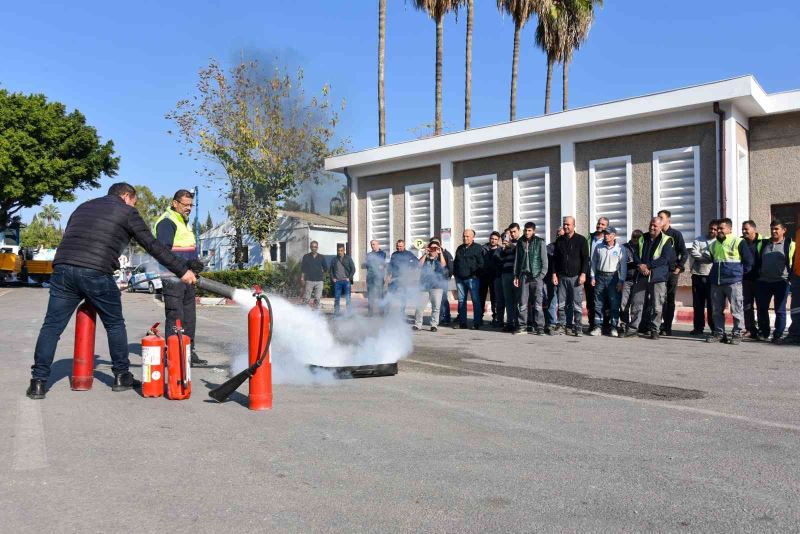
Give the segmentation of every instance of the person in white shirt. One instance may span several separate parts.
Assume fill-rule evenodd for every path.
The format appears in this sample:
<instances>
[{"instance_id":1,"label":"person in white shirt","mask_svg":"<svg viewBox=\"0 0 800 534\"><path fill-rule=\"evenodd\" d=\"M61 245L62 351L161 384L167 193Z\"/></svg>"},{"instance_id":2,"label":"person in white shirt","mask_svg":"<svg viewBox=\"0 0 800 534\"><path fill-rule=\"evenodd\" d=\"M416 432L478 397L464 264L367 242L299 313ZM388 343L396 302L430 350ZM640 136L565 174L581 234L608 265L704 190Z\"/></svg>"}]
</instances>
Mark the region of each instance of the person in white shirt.
<instances>
[{"instance_id":1,"label":"person in white shirt","mask_svg":"<svg viewBox=\"0 0 800 534\"><path fill-rule=\"evenodd\" d=\"M694 241L690 252L692 280L693 320L694 327L690 335L703 335L706 321L712 333L714 329L711 294L711 285L708 278L713 262L708 245L716 239L718 230L718 221L715 219L709 222L707 235L697 237Z\"/></svg>"},{"instance_id":2,"label":"person in white shirt","mask_svg":"<svg viewBox=\"0 0 800 534\"><path fill-rule=\"evenodd\" d=\"M605 309L609 311L610 327L609 333L613 337L618 337L621 291L627 275L627 256L625 248L616 242L617 228L609 226L603 232L603 242L594 247L590 264L591 284L594 289L595 295L594 310L588 310L594 312L595 326L590 330L589 335L596 336L602 334L602 326Z\"/></svg>"}]
</instances>

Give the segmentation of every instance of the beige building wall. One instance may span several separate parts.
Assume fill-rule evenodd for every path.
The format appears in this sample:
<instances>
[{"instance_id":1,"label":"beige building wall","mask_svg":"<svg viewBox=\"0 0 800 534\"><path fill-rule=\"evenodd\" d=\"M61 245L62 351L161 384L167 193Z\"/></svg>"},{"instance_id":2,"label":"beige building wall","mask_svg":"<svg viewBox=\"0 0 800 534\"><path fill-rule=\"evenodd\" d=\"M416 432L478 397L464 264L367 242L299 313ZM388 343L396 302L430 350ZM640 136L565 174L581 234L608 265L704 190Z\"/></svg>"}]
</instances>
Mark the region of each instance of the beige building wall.
<instances>
[{"instance_id":1,"label":"beige building wall","mask_svg":"<svg viewBox=\"0 0 800 534\"><path fill-rule=\"evenodd\" d=\"M550 184L550 228L552 233L559 223L558 218L560 210L560 147L546 148L501 155L484 158L454 162L453 167L454 209L454 219L453 238L455 244L460 244L464 225L464 188L465 178L494 174L497 174L497 230L501 231L513 221L513 175L514 171L545 167L549 168ZM521 224L525 221L515 221Z\"/></svg>"},{"instance_id":2,"label":"beige building wall","mask_svg":"<svg viewBox=\"0 0 800 534\"><path fill-rule=\"evenodd\" d=\"M696 146L700 148L701 219L701 228L709 220L716 216L717 203L716 182L716 139L715 124L711 122L702 124L575 144L575 152L577 213L576 218L577 231L585 235L594 229L595 221L589 221L589 161L594 160L622 156L630 156L632 167L632 198L633 214L632 219L633 229L638 228L646 231L653 211L653 172L652 167L653 153L658 151Z\"/></svg>"},{"instance_id":3,"label":"beige building wall","mask_svg":"<svg viewBox=\"0 0 800 534\"><path fill-rule=\"evenodd\" d=\"M421 184L432 182L434 187L434 204L433 208L434 226L434 233L440 228L440 204L441 200L440 179L440 166L434 166L424 167L377 175L360 177L358 184L358 235L355 246L359 247L363 255L368 250L367 235L367 216L366 203L367 193L371 191L392 188L392 196L393 222L392 226L393 240L405 238L405 186ZM394 252L394 242L391 247L388 253Z\"/></svg>"},{"instance_id":4,"label":"beige building wall","mask_svg":"<svg viewBox=\"0 0 800 534\"><path fill-rule=\"evenodd\" d=\"M750 216L760 228L766 229L771 219L770 205L776 204L800 203L800 113L789 113L777 115L750 118Z\"/></svg>"}]
</instances>

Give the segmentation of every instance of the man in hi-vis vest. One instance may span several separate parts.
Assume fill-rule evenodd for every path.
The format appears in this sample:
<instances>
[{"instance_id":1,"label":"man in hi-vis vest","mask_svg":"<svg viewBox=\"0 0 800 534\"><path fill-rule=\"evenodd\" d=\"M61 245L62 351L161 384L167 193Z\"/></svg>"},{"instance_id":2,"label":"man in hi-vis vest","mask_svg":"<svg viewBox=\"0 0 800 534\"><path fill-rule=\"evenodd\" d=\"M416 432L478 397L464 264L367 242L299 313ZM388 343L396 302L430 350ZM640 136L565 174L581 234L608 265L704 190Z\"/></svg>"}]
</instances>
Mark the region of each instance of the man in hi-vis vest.
<instances>
[{"instance_id":1,"label":"man in hi-vis vest","mask_svg":"<svg viewBox=\"0 0 800 534\"><path fill-rule=\"evenodd\" d=\"M642 235L636 246L632 247L634 255L633 260L636 269L635 282L632 288L631 297L630 321L625 337L636 336L641 322L644 322L646 332L650 339L658 340L662 317L663 308L667 292L666 284L670 273L674 271L677 259L672 238L662 232L663 222L659 217L652 217L649 226L649 232Z\"/></svg>"},{"instance_id":2,"label":"man in hi-vis vest","mask_svg":"<svg viewBox=\"0 0 800 534\"><path fill-rule=\"evenodd\" d=\"M732 221L728 218L719 219L717 238L708 246L713 262L709 277L711 285L712 306L714 317L714 331L706 340L711 343L722 342L738 345L741 341L744 322L742 281L745 274L749 272L753 265L754 261L751 251L744 239L732 234ZM730 312L733 318L733 325L730 338L725 334L725 318L724 314L726 299L730 304Z\"/></svg>"},{"instance_id":3,"label":"man in hi-vis vest","mask_svg":"<svg viewBox=\"0 0 800 534\"><path fill-rule=\"evenodd\" d=\"M155 224L155 234L158 241L169 247L174 254L190 262L198 259L195 236L188 223L193 206L194 194L190 191L183 189L176 192L171 203L171 207L161 215ZM177 319L180 319L186 334L191 340L191 366L207 364L206 360L199 359L196 352L195 328L196 324L195 286L183 284L177 280L167 277L162 277L162 293L165 307L166 321L166 335L171 335Z\"/></svg>"}]
</instances>

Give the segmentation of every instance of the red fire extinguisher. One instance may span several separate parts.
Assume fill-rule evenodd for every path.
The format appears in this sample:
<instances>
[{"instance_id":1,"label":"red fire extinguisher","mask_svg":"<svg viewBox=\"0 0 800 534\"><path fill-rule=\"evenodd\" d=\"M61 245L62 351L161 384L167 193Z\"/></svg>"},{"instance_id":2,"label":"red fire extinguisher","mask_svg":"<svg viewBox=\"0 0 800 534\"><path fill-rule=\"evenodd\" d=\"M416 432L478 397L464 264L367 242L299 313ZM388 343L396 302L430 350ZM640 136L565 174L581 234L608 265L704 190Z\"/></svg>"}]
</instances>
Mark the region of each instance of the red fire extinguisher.
<instances>
[{"instance_id":1,"label":"red fire extinguisher","mask_svg":"<svg viewBox=\"0 0 800 534\"><path fill-rule=\"evenodd\" d=\"M142 395L145 397L160 397L164 395L164 360L165 342L164 338L159 335L158 329L159 323L155 323L147 333L147 336L142 339L141 344L142 368Z\"/></svg>"},{"instance_id":2,"label":"red fire extinguisher","mask_svg":"<svg viewBox=\"0 0 800 534\"><path fill-rule=\"evenodd\" d=\"M76 315L73 367L71 381L71 389L75 391L85 391L91 389L93 382L94 356L95 350L96 312L90 302L84 302L78 309Z\"/></svg>"},{"instance_id":3,"label":"red fire extinguisher","mask_svg":"<svg viewBox=\"0 0 800 534\"><path fill-rule=\"evenodd\" d=\"M191 339L184 334L184 330L180 320L176 320L174 330L174 334L169 336L167 340L167 364L165 377L166 385L166 395L168 399L175 400L180 400L189 399L191 392L191 369L190 365L191 343Z\"/></svg>"},{"instance_id":4,"label":"red fire extinguisher","mask_svg":"<svg viewBox=\"0 0 800 534\"><path fill-rule=\"evenodd\" d=\"M253 290L256 298L256 304L250 311L248 315L249 363L252 368L256 363L260 363L250 377L249 386L249 409L254 410L267 410L272 408L271 356L269 349L271 338L271 308L269 301L263 293L260 287L256 285ZM267 307L262 303L266 299Z\"/></svg>"}]
</instances>

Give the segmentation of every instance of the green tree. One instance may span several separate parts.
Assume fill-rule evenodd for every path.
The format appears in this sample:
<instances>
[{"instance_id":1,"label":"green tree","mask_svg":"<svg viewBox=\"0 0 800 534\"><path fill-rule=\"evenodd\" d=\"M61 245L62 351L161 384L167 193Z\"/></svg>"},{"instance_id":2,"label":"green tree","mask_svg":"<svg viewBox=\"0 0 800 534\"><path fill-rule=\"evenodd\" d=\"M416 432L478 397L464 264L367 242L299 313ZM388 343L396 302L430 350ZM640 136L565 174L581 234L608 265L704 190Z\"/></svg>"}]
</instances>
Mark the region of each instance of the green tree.
<instances>
[{"instance_id":1,"label":"green tree","mask_svg":"<svg viewBox=\"0 0 800 534\"><path fill-rule=\"evenodd\" d=\"M152 230L156 220L171 206L171 197L155 195L148 186L140 185L136 185L137 199L136 207L148 227Z\"/></svg>"},{"instance_id":2,"label":"green tree","mask_svg":"<svg viewBox=\"0 0 800 534\"><path fill-rule=\"evenodd\" d=\"M383 146L386 142L385 135L386 126L385 113L385 86L384 82L385 60L385 38L386 16L386 0L379 0L379 27L378 32L379 36L378 57L378 103L379 125L379 146Z\"/></svg>"},{"instance_id":3,"label":"green tree","mask_svg":"<svg viewBox=\"0 0 800 534\"><path fill-rule=\"evenodd\" d=\"M509 120L512 121L516 119L516 112L517 90L520 37L522 29L532 15L541 11L549 0L497 0L497 6L500 11L510 15L514 23L514 31L511 80L510 99Z\"/></svg>"},{"instance_id":4,"label":"green tree","mask_svg":"<svg viewBox=\"0 0 800 534\"><path fill-rule=\"evenodd\" d=\"M465 111L464 130L470 129L471 117L471 104L472 82L472 43L473 31L474 9L474 0L464 0L467 10L466 33L465 68Z\"/></svg>"},{"instance_id":5,"label":"green tree","mask_svg":"<svg viewBox=\"0 0 800 534\"><path fill-rule=\"evenodd\" d=\"M204 225L202 229L203 232L206 232L214 228L214 224L209 211Z\"/></svg>"},{"instance_id":6,"label":"green tree","mask_svg":"<svg viewBox=\"0 0 800 534\"><path fill-rule=\"evenodd\" d=\"M40 213L41 218L47 221L47 226L55 226L54 223L61 220L61 215L59 209L53 204L50 204L42 206L42 210Z\"/></svg>"},{"instance_id":7,"label":"green tree","mask_svg":"<svg viewBox=\"0 0 800 534\"><path fill-rule=\"evenodd\" d=\"M23 208L40 205L45 196L50 196L57 202L74 200L74 190L98 187L101 175L114 176L118 170L119 158L114 156L113 141L102 144L96 130L87 124L84 115L77 110L67 113L64 105L58 102L48 102L45 96L40 94L28 95L0 90L0 229L5 228L17 212Z\"/></svg>"},{"instance_id":8,"label":"green tree","mask_svg":"<svg viewBox=\"0 0 800 534\"><path fill-rule=\"evenodd\" d=\"M442 131L442 79L443 57L443 20L445 15L451 11L457 13L458 8L463 0L413 0L417 9L426 12L434 21L436 25L436 48L435 77L435 108L434 135L440 135Z\"/></svg>"},{"instance_id":9,"label":"green tree","mask_svg":"<svg viewBox=\"0 0 800 534\"><path fill-rule=\"evenodd\" d=\"M304 206L300 204L297 200L293 199L288 199L283 202L282 209L289 211L304 211Z\"/></svg>"},{"instance_id":10,"label":"green tree","mask_svg":"<svg viewBox=\"0 0 800 534\"><path fill-rule=\"evenodd\" d=\"M20 245L25 248L36 248L40 247L49 248L55 248L60 244L62 237L62 232L51 225L43 223L42 217L34 216L33 220L27 227L22 230L20 239L21 241Z\"/></svg>"},{"instance_id":11,"label":"green tree","mask_svg":"<svg viewBox=\"0 0 800 534\"><path fill-rule=\"evenodd\" d=\"M544 111L545 114L549 114L551 97L553 65L564 57L565 53L564 49L566 41L564 16L559 16L561 12L553 3L539 15L535 38L536 45L545 53L547 60L547 66Z\"/></svg>"},{"instance_id":12,"label":"green tree","mask_svg":"<svg viewBox=\"0 0 800 534\"><path fill-rule=\"evenodd\" d=\"M347 205L347 187L345 184L336 194L330 201L330 214L339 216L346 215Z\"/></svg>"},{"instance_id":13,"label":"green tree","mask_svg":"<svg viewBox=\"0 0 800 534\"><path fill-rule=\"evenodd\" d=\"M329 86L323 86L321 95L307 99L302 87L303 77L302 69L293 75L281 68L265 74L256 62L242 62L226 72L217 62L213 61L200 71L196 97L179 101L175 110L166 115L177 124L181 141L185 143L189 156L204 158L207 164L199 172L222 180L231 206L229 213L234 230L232 242L236 252L235 263L243 267L243 237L246 233L264 244L277 224L278 210L284 201L297 195L302 183L309 180L320 184L325 157L344 150L344 142L334 147L334 130L339 117L328 101Z\"/></svg>"},{"instance_id":14,"label":"green tree","mask_svg":"<svg viewBox=\"0 0 800 534\"><path fill-rule=\"evenodd\" d=\"M565 43L561 60L563 65L563 86L562 110L568 110L568 71L574 52L578 50L588 37L595 14L595 5L602 6L602 0L559 0L556 8L562 11L561 15L564 19Z\"/></svg>"}]
</instances>

